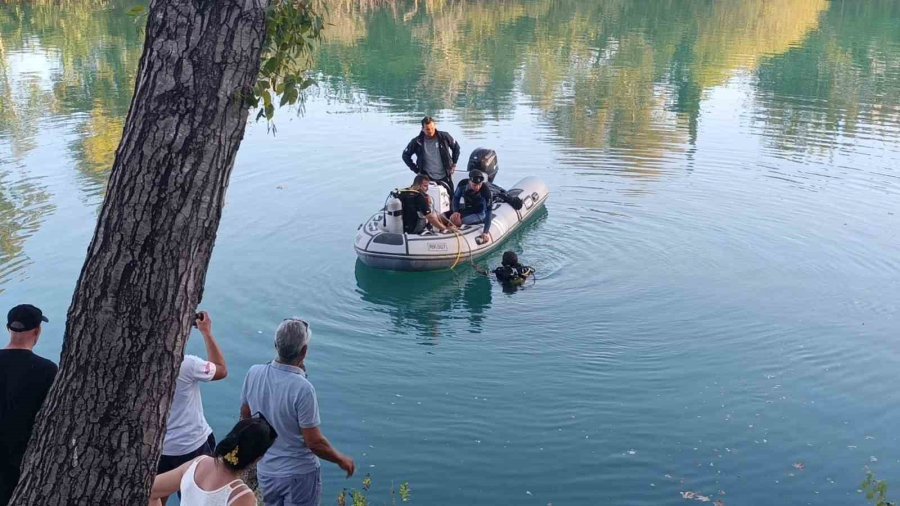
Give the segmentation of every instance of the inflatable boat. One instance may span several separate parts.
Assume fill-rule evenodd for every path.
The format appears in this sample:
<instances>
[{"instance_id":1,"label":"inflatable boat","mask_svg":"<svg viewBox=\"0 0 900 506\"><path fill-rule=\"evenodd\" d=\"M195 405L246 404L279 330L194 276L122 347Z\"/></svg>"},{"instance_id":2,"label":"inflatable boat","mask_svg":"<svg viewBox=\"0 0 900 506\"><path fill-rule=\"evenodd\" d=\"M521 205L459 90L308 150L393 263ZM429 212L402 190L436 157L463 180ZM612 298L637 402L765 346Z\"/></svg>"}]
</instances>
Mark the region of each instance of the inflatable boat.
<instances>
[{"instance_id":1,"label":"inflatable boat","mask_svg":"<svg viewBox=\"0 0 900 506\"><path fill-rule=\"evenodd\" d=\"M399 209L388 203L358 227L355 243L355 249L360 260L365 264L374 268L405 271L421 271L449 269L466 262L476 260L496 250L506 239L543 208L549 195L548 187L538 177L526 177L506 190L491 184L494 197L492 205L493 216L489 233L491 240L482 244L478 239L483 230L483 224L467 225L452 233L438 233L427 229L420 234L409 234L403 232ZM433 212L449 212L450 197L446 188L442 185L432 182L429 186Z\"/></svg>"}]
</instances>

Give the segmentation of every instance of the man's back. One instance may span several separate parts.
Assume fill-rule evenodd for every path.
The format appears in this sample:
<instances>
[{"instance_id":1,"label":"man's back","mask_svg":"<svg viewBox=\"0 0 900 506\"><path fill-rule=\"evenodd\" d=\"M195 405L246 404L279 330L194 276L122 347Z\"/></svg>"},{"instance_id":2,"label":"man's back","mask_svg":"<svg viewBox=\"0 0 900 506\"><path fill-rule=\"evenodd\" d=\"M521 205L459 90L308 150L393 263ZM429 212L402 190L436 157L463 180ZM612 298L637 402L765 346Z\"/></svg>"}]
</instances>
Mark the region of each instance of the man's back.
<instances>
[{"instance_id":1,"label":"man's back","mask_svg":"<svg viewBox=\"0 0 900 506\"><path fill-rule=\"evenodd\" d=\"M402 206L402 216L404 232L410 234L416 234L420 233L424 230L425 224L424 216L431 212L426 195L419 191L409 188L400 191L400 198Z\"/></svg>"},{"instance_id":2,"label":"man's back","mask_svg":"<svg viewBox=\"0 0 900 506\"><path fill-rule=\"evenodd\" d=\"M57 372L57 366L52 362L36 355L29 350L19 349L0 349L0 488L6 482L18 478L19 467L34 424L35 418L43 403ZM0 504L5 504L4 491L0 490ZM16 483L6 483L11 487Z\"/></svg>"},{"instance_id":3,"label":"man's back","mask_svg":"<svg viewBox=\"0 0 900 506\"><path fill-rule=\"evenodd\" d=\"M170 412L167 422L167 432L165 437L162 451L162 455L180 455L187 454L201 445L206 441L212 431L205 418L202 404L202 400L199 383L212 381L215 374L216 368L214 364L193 355L185 355L176 380L176 387Z\"/></svg>"},{"instance_id":4,"label":"man's back","mask_svg":"<svg viewBox=\"0 0 900 506\"><path fill-rule=\"evenodd\" d=\"M258 468L261 475L281 477L308 473L316 470L319 466L319 460L306 445L301 430L318 427L320 423L317 400L314 388L307 380L301 368L273 362L268 364L256 365L251 368L246 377L242 393L242 404L246 404L252 413L260 412L277 432L278 438L259 463Z\"/></svg>"}]
</instances>

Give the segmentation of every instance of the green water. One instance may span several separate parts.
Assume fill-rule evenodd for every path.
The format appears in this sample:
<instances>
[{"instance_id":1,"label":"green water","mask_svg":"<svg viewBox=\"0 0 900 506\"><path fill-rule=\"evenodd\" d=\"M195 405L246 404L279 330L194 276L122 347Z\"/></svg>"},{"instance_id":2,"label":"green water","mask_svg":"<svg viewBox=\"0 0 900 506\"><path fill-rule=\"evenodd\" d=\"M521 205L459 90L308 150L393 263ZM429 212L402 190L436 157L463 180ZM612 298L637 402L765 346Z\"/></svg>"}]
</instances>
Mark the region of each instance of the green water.
<instances>
[{"instance_id":1,"label":"green water","mask_svg":"<svg viewBox=\"0 0 900 506\"><path fill-rule=\"evenodd\" d=\"M898 322L900 288L900 3L893 1L786 0L500 1L332 2L328 39L315 58L320 85L307 99L303 116L280 112L274 137L263 124L250 124L232 179L203 302L229 361L230 378L203 390L207 416L220 435L235 421L241 378L250 365L270 359L273 327L285 316L300 315L313 323L310 376L319 393L324 432L374 478L373 495L386 500L391 482L410 481L415 504L683 504L682 492L694 491L729 504L863 504L858 490L867 466L896 483L900 472L896 419L900 416ZM58 359L64 317L93 227L129 100L143 40L124 2L0 3L0 289L5 308L23 300L42 306L51 319L37 352ZM466 266L444 273L384 273L358 265L352 246L357 226L383 204L386 191L411 179L399 155L425 113L460 140L464 157L480 145L498 150L501 185L535 174L553 191L545 213L507 242L538 271L539 281L512 295ZM349 483L326 464L326 505ZM188 351L203 352L196 335ZM499 251L483 264L499 263Z\"/></svg>"}]
</instances>

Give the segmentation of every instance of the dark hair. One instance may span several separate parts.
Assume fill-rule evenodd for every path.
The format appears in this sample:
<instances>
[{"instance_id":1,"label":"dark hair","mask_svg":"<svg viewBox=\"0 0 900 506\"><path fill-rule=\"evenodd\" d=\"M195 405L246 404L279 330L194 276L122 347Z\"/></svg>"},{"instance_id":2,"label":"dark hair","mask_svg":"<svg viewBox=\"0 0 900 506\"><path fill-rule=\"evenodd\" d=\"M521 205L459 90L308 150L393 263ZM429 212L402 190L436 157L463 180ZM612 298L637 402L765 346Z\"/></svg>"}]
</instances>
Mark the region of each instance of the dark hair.
<instances>
[{"instance_id":1,"label":"dark hair","mask_svg":"<svg viewBox=\"0 0 900 506\"><path fill-rule=\"evenodd\" d=\"M420 175L415 176L413 183L414 186L420 185L423 181L430 181L430 180L429 176L422 174L418 174Z\"/></svg>"},{"instance_id":2,"label":"dark hair","mask_svg":"<svg viewBox=\"0 0 900 506\"><path fill-rule=\"evenodd\" d=\"M518 261L517 254L512 251L507 251L503 253L502 262L502 266L514 266L518 265Z\"/></svg>"},{"instance_id":3,"label":"dark hair","mask_svg":"<svg viewBox=\"0 0 900 506\"><path fill-rule=\"evenodd\" d=\"M253 417L239 421L227 435L217 445L214 451L215 456L221 458L222 462L230 469L238 471L243 470L261 458L272 445L277 437L276 432L264 417L258 414Z\"/></svg>"},{"instance_id":4,"label":"dark hair","mask_svg":"<svg viewBox=\"0 0 900 506\"><path fill-rule=\"evenodd\" d=\"M435 122L434 118L433 118L429 116L425 116L421 121L421 126L423 127L427 125Z\"/></svg>"}]
</instances>

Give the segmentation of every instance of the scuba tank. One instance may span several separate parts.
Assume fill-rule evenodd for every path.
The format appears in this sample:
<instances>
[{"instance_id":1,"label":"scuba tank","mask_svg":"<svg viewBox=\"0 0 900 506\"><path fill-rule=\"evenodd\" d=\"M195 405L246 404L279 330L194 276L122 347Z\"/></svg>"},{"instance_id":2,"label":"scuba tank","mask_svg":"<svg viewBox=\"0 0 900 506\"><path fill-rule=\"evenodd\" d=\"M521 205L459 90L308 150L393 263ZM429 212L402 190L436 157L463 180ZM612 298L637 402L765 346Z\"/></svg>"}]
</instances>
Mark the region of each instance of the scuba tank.
<instances>
[{"instance_id":1,"label":"scuba tank","mask_svg":"<svg viewBox=\"0 0 900 506\"><path fill-rule=\"evenodd\" d=\"M390 194L386 202L383 215L382 228L385 232L401 234L404 233L402 213L402 204L396 191Z\"/></svg>"}]
</instances>

